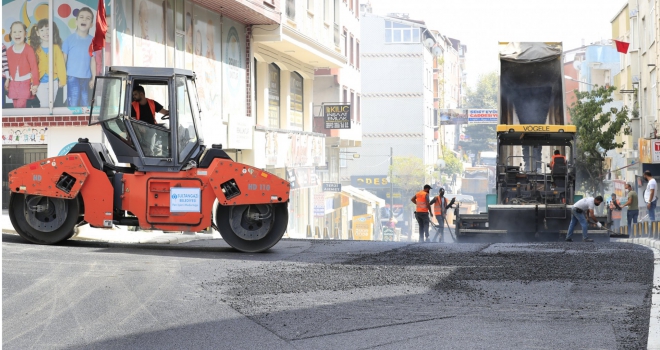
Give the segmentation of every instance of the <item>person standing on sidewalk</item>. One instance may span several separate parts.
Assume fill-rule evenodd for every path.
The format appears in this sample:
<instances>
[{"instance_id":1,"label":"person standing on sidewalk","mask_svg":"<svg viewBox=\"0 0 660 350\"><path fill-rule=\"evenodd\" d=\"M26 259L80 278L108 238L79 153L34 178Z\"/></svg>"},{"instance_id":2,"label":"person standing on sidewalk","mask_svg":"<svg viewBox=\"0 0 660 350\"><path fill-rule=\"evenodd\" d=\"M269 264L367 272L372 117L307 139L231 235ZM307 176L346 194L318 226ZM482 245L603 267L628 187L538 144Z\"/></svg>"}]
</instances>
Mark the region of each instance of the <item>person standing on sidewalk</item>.
<instances>
[{"instance_id":1,"label":"person standing on sidewalk","mask_svg":"<svg viewBox=\"0 0 660 350\"><path fill-rule=\"evenodd\" d=\"M638 201L638 196L636 191L635 191L630 183L626 183L626 187L628 199L627 202L622 207L628 207L627 214L627 219L628 235L631 235L632 231L632 222L637 223L638 219L639 212Z\"/></svg>"},{"instance_id":2,"label":"person standing on sidewalk","mask_svg":"<svg viewBox=\"0 0 660 350\"><path fill-rule=\"evenodd\" d=\"M602 228L602 223L598 222L594 214L595 207L600 205L603 201L602 195L594 198L590 197L584 198L575 203L572 208L571 222L570 222L566 238L566 242L573 242L572 237L575 226L578 221L582 228L583 242L593 242L593 239L589 238L587 234L588 228L587 220L590 219L596 224L598 228Z\"/></svg>"},{"instance_id":3,"label":"person standing on sidewalk","mask_svg":"<svg viewBox=\"0 0 660 350\"><path fill-rule=\"evenodd\" d=\"M618 199L617 198L615 193L612 193L610 202L609 207L611 215L612 225L611 229L615 232L619 231L621 218L622 212L622 208Z\"/></svg>"},{"instance_id":4,"label":"person standing on sidewalk","mask_svg":"<svg viewBox=\"0 0 660 350\"><path fill-rule=\"evenodd\" d=\"M657 184L656 180L652 177L652 173L648 170L644 172L644 177L648 182L644 195L645 202L647 203L647 208L649 217L649 221L655 221L655 208L656 210L658 196L657 195Z\"/></svg>"},{"instance_id":5,"label":"person standing on sidewalk","mask_svg":"<svg viewBox=\"0 0 660 350\"><path fill-rule=\"evenodd\" d=\"M431 214L431 208L429 202L429 193L432 188L430 185L426 184L421 191L417 192L411 199L412 202L416 204L415 216L417 221L419 225L419 242L429 242L429 229L430 221L429 214Z\"/></svg>"}]
</instances>

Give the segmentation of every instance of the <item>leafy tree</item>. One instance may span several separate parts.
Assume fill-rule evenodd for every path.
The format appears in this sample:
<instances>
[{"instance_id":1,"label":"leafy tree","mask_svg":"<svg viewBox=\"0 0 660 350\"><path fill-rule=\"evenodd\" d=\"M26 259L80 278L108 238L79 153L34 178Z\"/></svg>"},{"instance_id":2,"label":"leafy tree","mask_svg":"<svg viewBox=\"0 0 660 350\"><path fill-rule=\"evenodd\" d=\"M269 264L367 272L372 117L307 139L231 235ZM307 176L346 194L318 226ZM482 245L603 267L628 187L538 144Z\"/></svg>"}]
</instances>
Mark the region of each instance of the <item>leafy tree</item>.
<instances>
[{"instance_id":1,"label":"leafy tree","mask_svg":"<svg viewBox=\"0 0 660 350\"><path fill-rule=\"evenodd\" d=\"M605 175L604 164L605 154L610 150L622 147L626 142L616 143L615 138L619 134L631 135L631 130L629 126L628 110L626 106L620 109L612 107L608 110L604 109L605 105L613 101L612 94L616 87L601 87L597 86L591 92L580 92L575 90L577 101L570 106L570 113L572 117L572 122L576 125L577 131L576 169L579 189L595 194L602 194L603 186L603 180Z\"/></svg>"},{"instance_id":2,"label":"leafy tree","mask_svg":"<svg viewBox=\"0 0 660 350\"><path fill-rule=\"evenodd\" d=\"M456 174L460 176L463 171L463 165L459 158L455 156L454 152L451 152L449 148L445 146L442 146L442 159L444 160L445 164L444 168L442 169L444 173L449 175Z\"/></svg>"},{"instance_id":3,"label":"leafy tree","mask_svg":"<svg viewBox=\"0 0 660 350\"><path fill-rule=\"evenodd\" d=\"M499 75L496 71L480 75L478 81L476 89L468 87L467 92L467 108L480 109L497 109L497 105L499 90ZM493 144L496 140L496 128L494 124L470 124L465 127L465 135L470 139L467 141L459 141L460 147L468 153L476 154L482 151L490 151L494 150Z\"/></svg>"},{"instance_id":4,"label":"leafy tree","mask_svg":"<svg viewBox=\"0 0 660 350\"><path fill-rule=\"evenodd\" d=\"M390 167L390 171L392 175L392 179L393 185L402 189L402 195L405 195L419 191L426 182L427 176L427 169L422 159L417 157L395 156L393 159L393 163Z\"/></svg>"}]
</instances>

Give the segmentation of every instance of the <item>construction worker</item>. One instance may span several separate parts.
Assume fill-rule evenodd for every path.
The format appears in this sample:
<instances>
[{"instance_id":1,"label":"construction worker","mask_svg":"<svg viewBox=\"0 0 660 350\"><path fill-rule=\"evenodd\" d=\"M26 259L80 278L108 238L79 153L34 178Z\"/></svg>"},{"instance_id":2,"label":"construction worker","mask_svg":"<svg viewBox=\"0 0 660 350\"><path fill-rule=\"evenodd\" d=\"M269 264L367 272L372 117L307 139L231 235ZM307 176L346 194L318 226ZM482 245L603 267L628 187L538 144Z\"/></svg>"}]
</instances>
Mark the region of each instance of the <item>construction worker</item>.
<instances>
[{"instance_id":1,"label":"construction worker","mask_svg":"<svg viewBox=\"0 0 660 350\"><path fill-rule=\"evenodd\" d=\"M638 197L637 192L635 191L630 183L627 183L626 186L628 200L622 207L628 207L627 214L627 219L628 235L632 235L632 223L637 223L639 214Z\"/></svg>"},{"instance_id":2,"label":"construction worker","mask_svg":"<svg viewBox=\"0 0 660 350\"><path fill-rule=\"evenodd\" d=\"M557 158L561 158L564 159L564 163L566 163L566 157L562 155L561 154L559 150L555 150L553 155L551 159L550 166L551 170L553 168L555 161Z\"/></svg>"},{"instance_id":3,"label":"construction worker","mask_svg":"<svg viewBox=\"0 0 660 350\"><path fill-rule=\"evenodd\" d=\"M419 242L429 242L429 227L430 221L429 214L431 214L431 208L429 202L429 193L432 188L430 185L426 184L421 191L417 192L411 199L412 202L416 204L415 216L417 221L419 225Z\"/></svg>"},{"instance_id":4,"label":"construction worker","mask_svg":"<svg viewBox=\"0 0 660 350\"><path fill-rule=\"evenodd\" d=\"M611 226L612 231L617 232L619 231L622 212L622 208L620 203L617 198L615 193L612 193L611 198L609 205L610 213L611 213L612 227Z\"/></svg>"},{"instance_id":5,"label":"construction worker","mask_svg":"<svg viewBox=\"0 0 660 350\"><path fill-rule=\"evenodd\" d=\"M433 198L429 203L433 209L433 213L438 223L438 230L435 236L432 240L432 242L442 242L444 239L444 219L446 214L446 210L451 207L448 206L448 201L446 197L444 197L445 192L444 188L440 187L438 191L438 195Z\"/></svg>"},{"instance_id":6,"label":"construction worker","mask_svg":"<svg viewBox=\"0 0 660 350\"><path fill-rule=\"evenodd\" d=\"M582 228L583 242L593 242L593 239L589 238L587 234L588 226L587 221L590 220L595 223L598 228L602 228L602 224L597 221L594 213L595 207L600 205L603 201L602 195L594 198L590 197L581 199L573 205L572 211L571 222L570 222L566 238L566 242L573 242L572 237L575 225L579 222Z\"/></svg>"},{"instance_id":7,"label":"construction worker","mask_svg":"<svg viewBox=\"0 0 660 350\"><path fill-rule=\"evenodd\" d=\"M131 116L136 119L151 124L156 124L155 117L156 112L160 113L165 116L169 115L169 110L164 109L162 105L154 100L146 98L144 87L140 85L136 85L133 89L132 94L133 98Z\"/></svg>"}]
</instances>

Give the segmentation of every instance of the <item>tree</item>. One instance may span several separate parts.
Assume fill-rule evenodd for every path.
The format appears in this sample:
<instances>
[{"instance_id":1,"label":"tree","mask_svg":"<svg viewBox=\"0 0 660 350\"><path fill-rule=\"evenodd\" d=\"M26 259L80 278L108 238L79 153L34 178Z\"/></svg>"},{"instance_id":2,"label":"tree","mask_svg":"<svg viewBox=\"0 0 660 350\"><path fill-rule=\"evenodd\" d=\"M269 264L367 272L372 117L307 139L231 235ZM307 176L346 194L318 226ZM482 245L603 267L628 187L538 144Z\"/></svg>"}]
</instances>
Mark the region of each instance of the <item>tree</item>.
<instances>
[{"instance_id":1,"label":"tree","mask_svg":"<svg viewBox=\"0 0 660 350\"><path fill-rule=\"evenodd\" d=\"M476 91L468 87L467 92L467 108L480 109L497 109L497 105L499 89L499 76L497 72L491 72L489 73L480 75L477 84ZM459 145L468 153L476 154L482 151L490 151L494 150L494 144L496 140L496 129L494 124L470 124L465 127L465 134L468 139L467 141L459 141Z\"/></svg>"},{"instance_id":2,"label":"tree","mask_svg":"<svg viewBox=\"0 0 660 350\"><path fill-rule=\"evenodd\" d=\"M460 176L463 171L463 165L462 163L449 148L443 145L442 148L442 159L444 160L445 164L444 168L442 169L444 173L449 175L456 174Z\"/></svg>"},{"instance_id":3,"label":"tree","mask_svg":"<svg viewBox=\"0 0 660 350\"><path fill-rule=\"evenodd\" d=\"M395 156L393 159L393 163L390 167L390 171L392 175L391 180L394 186L400 187L402 191L402 195L407 195L419 191L426 182L427 174L427 168L424 164L422 158L415 157Z\"/></svg>"},{"instance_id":4,"label":"tree","mask_svg":"<svg viewBox=\"0 0 660 350\"><path fill-rule=\"evenodd\" d=\"M579 189L595 194L603 192L603 180L605 175L604 164L605 154L610 150L622 147L626 142L616 143L615 138L619 134L631 135L631 130L629 126L628 110L626 106L620 109L614 108L605 109L606 105L613 101L612 94L616 87L601 87L597 86L592 91L586 92L575 91L577 101L570 106L570 113L577 130L576 169Z\"/></svg>"}]
</instances>

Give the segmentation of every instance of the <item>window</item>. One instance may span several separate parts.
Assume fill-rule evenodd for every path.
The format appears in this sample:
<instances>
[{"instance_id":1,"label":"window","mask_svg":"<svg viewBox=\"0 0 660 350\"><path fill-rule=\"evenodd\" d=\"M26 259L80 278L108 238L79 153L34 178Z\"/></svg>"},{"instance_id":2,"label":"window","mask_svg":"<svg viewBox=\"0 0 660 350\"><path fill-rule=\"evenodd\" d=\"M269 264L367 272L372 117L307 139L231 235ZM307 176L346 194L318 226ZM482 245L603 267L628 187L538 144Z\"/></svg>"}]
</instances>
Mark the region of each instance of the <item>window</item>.
<instances>
[{"instance_id":1,"label":"window","mask_svg":"<svg viewBox=\"0 0 660 350\"><path fill-rule=\"evenodd\" d=\"M343 32L344 44L345 42L344 53L347 58L348 56L348 34L346 29L344 28Z\"/></svg>"},{"instance_id":2,"label":"window","mask_svg":"<svg viewBox=\"0 0 660 350\"><path fill-rule=\"evenodd\" d=\"M347 156L346 149L340 149L339 160L340 158L340 167L342 168L346 168L347 166Z\"/></svg>"},{"instance_id":3,"label":"window","mask_svg":"<svg viewBox=\"0 0 660 350\"><path fill-rule=\"evenodd\" d=\"M360 42L356 40L356 53L355 57L356 61L356 68L359 69L360 67Z\"/></svg>"},{"instance_id":4,"label":"window","mask_svg":"<svg viewBox=\"0 0 660 350\"><path fill-rule=\"evenodd\" d=\"M359 122L360 122L361 118L361 97L358 93L357 97L356 110L356 121Z\"/></svg>"},{"instance_id":5,"label":"window","mask_svg":"<svg viewBox=\"0 0 660 350\"><path fill-rule=\"evenodd\" d=\"M351 33L350 40L350 60L349 60L351 65L353 66L354 64L354 37Z\"/></svg>"},{"instance_id":6,"label":"window","mask_svg":"<svg viewBox=\"0 0 660 350\"><path fill-rule=\"evenodd\" d=\"M303 128L303 80L302 76L295 72L292 72L290 82L290 125L293 127Z\"/></svg>"},{"instance_id":7,"label":"window","mask_svg":"<svg viewBox=\"0 0 660 350\"><path fill-rule=\"evenodd\" d=\"M350 103L352 112L351 119L351 120L355 120L355 94L353 90L351 90L350 97Z\"/></svg>"},{"instance_id":8,"label":"window","mask_svg":"<svg viewBox=\"0 0 660 350\"><path fill-rule=\"evenodd\" d=\"M349 2L349 10L352 11L353 11L353 0L348 0Z\"/></svg>"},{"instance_id":9,"label":"window","mask_svg":"<svg viewBox=\"0 0 660 350\"><path fill-rule=\"evenodd\" d=\"M656 67L656 69L652 71L650 75L651 87L651 95L652 97L650 102L651 106L651 108L648 114L654 117L657 119L658 115L658 111L657 98L658 94L657 85L657 73L658 69Z\"/></svg>"},{"instance_id":10,"label":"window","mask_svg":"<svg viewBox=\"0 0 660 350\"><path fill-rule=\"evenodd\" d=\"M418 28L396 22L385 20L385 43L420 43L420 29Z\"/></svg>"},{"instance_id":11,"label":"window","mask_svg":"<svg viewBox=\"0 0 660 350\"><path fill-rule=\"evenodd\" d=\"M343 97L342 102L347 103L348 101L348 91L346 87L343 87Z\"/></svg>"},{"instance_id":12,"label":"window","mask_svg":"<svg viewBox=\"0 0 660 350\"><path fill-rule=\"evenodd\" d=\"M654 42L655 40L655 20L654 22L656 12L655 11L655 6L653 3L653 6L650 11L650 19L648 26L649 27L647 32L648 36L648 41L647 45L650 47Z\"/></svg>"},{"instance_id":13,"label":"window","mask_svg":"<svg viewBox=\"0 0 660 350\"><path fill-rule=\"evenodd\" d=\"M355 17L358 18L359 18L359 9L360 5L359 4L359 0L355 0Z\"/></svg>"},{"instance_id":14,"label":"window","mask_svg":"<svg viewBox=\"0 0 660 350\"><path fill-rule=\"evenodd\" d=\"M314 0L307 0L307 10L311 12L313 12L313 8L314 4L313 5Z\"/></svg>"},{"instance_id":15,"label":"window","mask_svg":"<svg viewBox=\"0 0 660 350\"><path fill-rule=\"evenodd\" d=\"M278 66L274 64L269 64L269 76L268 97L269 101L268 116L268 127L279 128L280 126L280 70Z\"/></svg>"}]
</instances>

